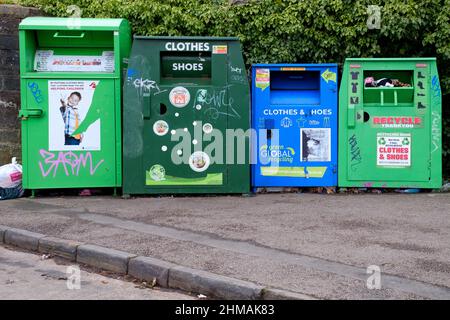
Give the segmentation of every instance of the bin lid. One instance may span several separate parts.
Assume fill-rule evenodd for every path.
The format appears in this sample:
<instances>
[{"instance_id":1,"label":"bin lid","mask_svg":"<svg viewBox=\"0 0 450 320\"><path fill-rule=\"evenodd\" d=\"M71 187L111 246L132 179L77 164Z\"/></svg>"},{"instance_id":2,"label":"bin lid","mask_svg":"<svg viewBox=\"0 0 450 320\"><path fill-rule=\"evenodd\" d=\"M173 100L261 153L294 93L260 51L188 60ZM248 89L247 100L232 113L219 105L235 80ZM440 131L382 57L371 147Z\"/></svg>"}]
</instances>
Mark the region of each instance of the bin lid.
<instances>
[{"instance_id":1,"label":"bin lid","mask_svg":"<svg viewBox=\"0 0 450 320\"><path fill-rule=\"evenodd\" d=\"M362 62L381 61L414 61L419 60L421 61L426 60L433 61L437 59L434 57L404 57L406 58L400 57L384 57L382 58L347 58L344 60L349 61L358 61Z\"/></svg>"},{"instance_id":2,"label":"bin lid","mask_svg":"<svg viewBox=\"0 0 450 320\"><path fill-rule=\"evenodd\" d=\"M259 63L255 64L252 64L252 67L261 68L267 67L265 68L274 67L302 67L336 67L339 65L336 63L276 63L272 64L268 63Z\"/></svg>"},{"instance_id":3,"label":"bin lid","mask_svg":"<svg viewBox=\"0 0 450 320\"><path fill-rule=\"evenodd\" d=\"M56 30L73 29L69 24L74 23L74 18L66 18L44 17L30 17L23 19L19 26L19 30ZM128 20L123 19L95 18L80 18L75 20L77 25L77 30L101 30L99 31L118 30L122 26L128 24Z\"/></svg>"},{"instance_id":4,"label":"bin lid","mask_svg":"<svg viewBox=\"0 0 450 320\"><path fill-rule=\"evenodd\" d=\"M183 40L190 40L197 41L195 40L203 41L207 40L212 41L239 41L239 37L214 37L192 36L177 36L173 37L169 36L142 36L136 35L135 34L134 39L151 40L170 40L174 41Z\"/></svg>"}]
</instances>

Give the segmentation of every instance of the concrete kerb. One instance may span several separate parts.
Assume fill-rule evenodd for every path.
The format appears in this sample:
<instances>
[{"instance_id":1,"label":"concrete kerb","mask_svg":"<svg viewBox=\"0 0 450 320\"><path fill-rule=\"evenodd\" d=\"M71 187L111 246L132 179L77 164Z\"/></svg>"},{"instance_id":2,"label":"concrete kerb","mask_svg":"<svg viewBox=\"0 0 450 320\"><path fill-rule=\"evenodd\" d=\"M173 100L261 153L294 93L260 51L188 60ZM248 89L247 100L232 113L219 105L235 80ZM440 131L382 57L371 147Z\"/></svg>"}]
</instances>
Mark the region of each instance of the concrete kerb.
<instances>
[{"instance_id":1,"label":"concrete kerb","mask_svg":"<svg viewBox=\"0 0 450 320\"><path fill-rule=\"evenodd\" d=\"M4 236L7 230L11 228L8 227L3 225L0 225L0 243L4 243Z\"/></svg>"},{"instance_id":2,"label":"concrete kerb","mask_svg":"<svg viewBox=\"0 0 450 320\"><path fill-rule=\"evenodd\" d=\"M53 237L43 237L39 241L38 251L42 253L46 253L54 255L60 257L64 258L70 261L76 261L77 256L77 252L78 246L82 245L82 243L74 241L61 239Z\"/></svg>"},{"instance_id":3,"label":"concrete kerb","mask_svg":"<svg viewBox=\"0 0 450 320\"><path fill-rule=\"evenodd\" d=\"M130 259L128 267L128 274L133 277L139 279L152 283L154 279L158 285L162 287L169 287L169 275L170 269L176 267L177 265L161 260L149 257L144 257L140 256L135 258Z\"/></svg>"},{"instance_id":4,"label":"concrete kerb","mask_svg":"<svg viewBox=\"0 0 450 320\"><path fill-rule=\"evenodd\" d=\"M25 230L11 228L4 231L4 243L9 245L13 245L21 248L33 251L38 251L39 241L40 239L45 237L45 235L38 233L32 232Z\"/></svg>"},{"instance_id":5,"label":"concrete kerb","mask_svg":"<svg viewBox=\"0 0 450 320\"><path fill-rule=\"evenodd\" d=\"M237 299L248 300L257 300L262 298L263 291L265 288L250 282L218 275L203 271L180 266L169 269L169 287L180 289L191 292L195 292L203 294L207 296L218 297L229 300Z\"/></svg>"},{"instance_id":6,"label":"concrete kerb","mask_svg":"<svg viewBox=\"0 0 450 320\"><path fill-rule=\"evenodd\" d=\"M144 280L151 283L154 279L159 286L183 290L188 292L204 294L209 298L253 300L278 300L282 299L297 300L310 300L315 298L303 294L261 286L250 282L215 274L208 272L177 265L169 262L149 257L139 256L125 252L95 245L84 244L79 242L62 239L28 231L0 225L0 242L28 250L37 251L43 253L48 253L76 262L101 269L127 275L140 280Z\"/></svg>"},{"instance_id":7,"label":"concrete kerb","mask_svg":"<svg viewBox=\"0 0 450 320\"><path fill-rule=\"evenodd\" d=\"M121 251L107 248L95 245L91 245L87 244L78 246L77 251L77 255L76 260L77 262L113 272L124 274L128 274L128 265L131 258L137 257L137 255L131 254Z\"/></svg>"}]
</instances>

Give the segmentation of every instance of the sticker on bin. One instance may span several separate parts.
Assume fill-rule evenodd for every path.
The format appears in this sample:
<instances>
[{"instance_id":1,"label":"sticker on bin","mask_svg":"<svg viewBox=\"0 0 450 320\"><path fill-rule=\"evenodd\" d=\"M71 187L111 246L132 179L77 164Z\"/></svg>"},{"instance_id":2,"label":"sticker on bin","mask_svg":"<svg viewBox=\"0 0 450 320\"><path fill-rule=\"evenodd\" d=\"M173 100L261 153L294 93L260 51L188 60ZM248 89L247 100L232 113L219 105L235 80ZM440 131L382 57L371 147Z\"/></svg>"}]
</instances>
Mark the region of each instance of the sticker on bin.
<instances>
[{"instance_id":1,"label":"sticker on bin","mask_svg":"<svg viewBox=\"0 0 450 320\"><path fill-rule=\"evenodd\" d=\"M408 167L411 165L411 134L399 134L377 133L377 166L385 166Z\"/></svg>"},{"instance_id":2,"label":"sticker on bin","mask_svg":"<svg viewBox=\"0 0 450 320\"><path fill-rule=\"evenodd\" d=\"M214 45L213 48L213 54L227 54L227 45Z\"/></svg>"},{"instance_id":3,"label":"sticker on bin","mask_svg":"<svg viewBox=\"0 0 450 320\"><path fill-rule=\"evenodd\" d=\"M189 102L190 100L190 95L189 91L185 88L181 86L179 86L172 89L169 95L169 99L172 105L179 108L185 107Z\"/></svg>"},{"instance_id":4,"label":"sticker on bin","mask_svg":"<svg viewBox=\"0 0 450 320\"><path fill-rule=\"evenodd\" d=\"M327 68L322 74L321 77L328 83L329 81L336 82L337 78L337 77L336 73L331 71Z\"/></svg>"},{"instance_id":5,"label":"sticker on bin","mask_svg":"<svg viewBox=\"0 0 450 320\"><path fill-rule=\"evenodd\" d=\"M323 166L315 167L291 167L269 166L261 167L261 176L287 177L310 178L323 178L324 175L328 167Z\"/></svg>"},{"instance_id":6,"label":"sticker on bin","mask_svg":"<svg viewBox=\"0 0 450 320\"><path fill-rule=\"evenodd\" d=\"M422 117L414 116L416 117L406 116L374 116L372 122L372 127L387 128L422 128L424 122Z\"/></svg>"},{"instance_id":7,"label":"sticker on bin","mask_svg":"<svg viewBox=\"0 0 450 320\"><path fill-rule=\"evenodd\" d=\"M114 51L103 51L102 56L72 55L55 55L53 50L36 50L34 64L34 70L44 72L46 71L51 72L78 72L82 71L91 72L114 72Z\"/></svg>"},{"instance_id":8,"label":"sticker on bin","mask_svg":"<svg viewBox=\"0 0 450 320\"><path fill-rule=\"evenodd\" d=\"M307 69L304 67L281 67L280 70L283 71L304 71Z\"/></svg>"},{"instance_id":9,"label":"sticker on bin","mask_svg":"<svg viewBox=\"0 0 450 320\"><path fill-rule=\"evenodd\" d=\"M270 84L270 70L268 69L256 69L256 74L255 81L256 87L261 89L263 92Z\"/></svg>"}]
</instances>

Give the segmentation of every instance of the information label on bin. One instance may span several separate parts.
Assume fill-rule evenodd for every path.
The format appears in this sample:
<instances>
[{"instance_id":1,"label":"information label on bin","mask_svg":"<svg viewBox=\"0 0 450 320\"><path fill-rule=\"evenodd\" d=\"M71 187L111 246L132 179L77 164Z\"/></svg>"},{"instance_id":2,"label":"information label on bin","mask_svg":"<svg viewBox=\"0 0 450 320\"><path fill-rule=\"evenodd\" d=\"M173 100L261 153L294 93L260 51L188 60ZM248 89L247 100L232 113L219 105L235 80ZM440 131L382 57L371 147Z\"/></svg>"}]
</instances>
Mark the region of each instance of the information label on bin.
<instances>
[{"instance_id":1,"label":"information label on bin","mask_svg":"<svg viewBox=\"0 0 450 320\"><path fill-rule=\"evenodd\" d=\"M255 81L256 87L261 89L263 92L270 84L270 69L256 69L256 77Z\"/></svg>"},{"instance_id":2,"label":"information label on bin","mask_svg":"<svg viewBox=\"0 0 450 320\"><path fill-rule=\"evenodd\" d=\"M377 166L386 166L409 167L411 164L411 135L406 133L377 133Z\"/></svg>"},{"instance_id":3,"label":"information label on bin","mask_svg":"<svg viewBox=\"0 0 450 320\"><path fill-rule=\"evenodd\" d=\"M227 54L227 45L214 45L213 48L213 54Z\"/></svg>"},{"instance_id":4,"label":"information label on bin","mask_svg":"<svg viewBox=\"0 0 450 320\"><path fill-rule=\"evenodd\" d=\"M114 51L104 51L101 56L68 55L54 55L53 50L36 50L35 56L34 67L34 71L61 72L77 72L81 71L92 72L114 72Z\"/></svg>"}]
</instances>

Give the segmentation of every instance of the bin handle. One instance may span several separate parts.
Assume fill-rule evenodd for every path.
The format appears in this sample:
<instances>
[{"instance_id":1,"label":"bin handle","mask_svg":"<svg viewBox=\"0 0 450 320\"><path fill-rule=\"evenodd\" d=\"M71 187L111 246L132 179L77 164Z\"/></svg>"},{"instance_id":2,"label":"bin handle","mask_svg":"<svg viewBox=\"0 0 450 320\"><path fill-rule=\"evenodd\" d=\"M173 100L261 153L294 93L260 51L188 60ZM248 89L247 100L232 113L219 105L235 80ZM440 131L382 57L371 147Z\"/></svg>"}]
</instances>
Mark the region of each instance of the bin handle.
<instances>
[{"instance_id":1,"label":"bin handle","mask_svg":"<svg viewBox=\"0 0 450 320\"><path fill-rule=\"evenodd\" d=\"M21 109L18 116L23 120L25 120L30 117L41 117L43 114L43 110L41 109Z\"/></svg>"},{"instance_id":2,"label":"bin handle","mask_svg":"<svg viewBox=\"0 0 450 320\"><path fill-rule=\"evenodd\" d=\"M81 34L77 35L60 35L59 32L54 32L56 33L52 36L55 38L84 38L85 34L83 31Z\"/></svg>"}]
</instances>

